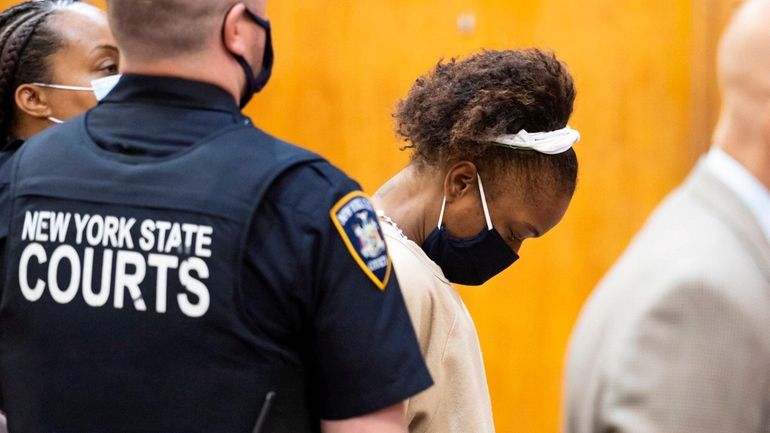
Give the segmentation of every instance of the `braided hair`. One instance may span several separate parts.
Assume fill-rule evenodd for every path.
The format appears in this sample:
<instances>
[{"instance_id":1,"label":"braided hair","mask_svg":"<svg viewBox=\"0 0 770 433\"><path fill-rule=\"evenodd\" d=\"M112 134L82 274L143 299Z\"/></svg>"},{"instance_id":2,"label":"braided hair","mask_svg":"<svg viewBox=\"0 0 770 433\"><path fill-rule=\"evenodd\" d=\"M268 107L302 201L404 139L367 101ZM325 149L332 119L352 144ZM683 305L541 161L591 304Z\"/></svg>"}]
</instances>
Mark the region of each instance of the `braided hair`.
<instances>
[{"instance_id":1,"label":"braided hair","mask_svg":"<svg viewBox=\"0 0 770 433\"><path fill-rule=\"evenodd\" d=\"M78 0L32 0L23 2L0 13L0 147L4 147L16 137L12 137L15 112L15 91L22 84L38 82L48 82L53 78L49 60L50 56L57 52L63 45L60 35L49 26L49 18L62 7L70 5Z\"/></svg>"}]
</instances>

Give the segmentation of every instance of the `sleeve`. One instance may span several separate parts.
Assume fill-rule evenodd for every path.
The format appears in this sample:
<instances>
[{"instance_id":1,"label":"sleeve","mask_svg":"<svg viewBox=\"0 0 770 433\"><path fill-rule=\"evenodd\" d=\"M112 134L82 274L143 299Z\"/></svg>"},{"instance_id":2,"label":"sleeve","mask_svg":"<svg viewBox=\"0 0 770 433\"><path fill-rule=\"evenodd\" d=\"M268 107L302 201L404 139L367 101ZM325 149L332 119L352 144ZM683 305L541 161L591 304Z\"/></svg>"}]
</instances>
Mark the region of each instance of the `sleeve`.
<instances>
[{"instance_id":1,"label":"sleeve","mask_svg":"<svg viewBox=\"0 0 770 433\"><path fill-rule=\"evenodd\" d=\"M441 432L494 432L491 404L478 339L472 320L459 299L455 297L454 289L436 277L415 254L397 239L389 237L388 244L401 287L424 357L435 383L433 387L407 400L406 415L410 433Z\"/></svg>"},{"instance_id":2,"label":"sleeve","mask_svg":"<svg viewBox=\"0 0 770 433\"><path fill-rule=\"evenodd\" d=\"M455 319L453 312L440 308L441 304L436 302L436 283L432 274L426 271L418 258L414 256L408 248L386 233L387 243L405 302L421 348L424 358L434 382L432 387L409 399L406 404L406 417L410 432L421 433L442 423L436 423L437 416L443 416L437 412L441 409L441 397L446 391L444 355Z\"/></svg>"},{"instance_id":3,"label":"sleeve","mask_svg":"<svg viewBox=\"0 0 770 433\"><path fill-rule=\"evenodd\" d=\"M446 376L449 372L444 357L455 319L450 311L435 311L432 294L426 291L418 294L418 287L405 287L411 283L407 276L406 280L400 279L409 312L413 322L424 357L435 383L432 387L409 399L406 404L406 419L408 423L410 432L421 433L445 424L450 419L445 412L450 406L442 403L442 397L451 391L446 387L449 382ZM450 323L432 323L435 322L452 322Z\"/></svg>"},{"instance_id":4,"label":"sleeve","mask_svg":"<svg viewBox=\"0 0 770 433\"><path fill-rule=\"evenodd\" d=\"M444 378L443 355L452 328L453 318L451 312L437 311L434 301L434 283L430 281L431 273L427 276L418 259L404 246L386 234L386 239L404 299L426 363L434 382L432 387L409 399L406 403L406 418L411 432L424 432L430 427L439 406L440 398L444 391L443 387L446 382Z\"/></svg>"},{"instance_id":5,"label":"sleeve","mask_svg":"<svg viewBox=\"0 0 770 433\"><path fill-rule=\"evenodd\" d=\"M328 164L315 164L311 172L303 175L303 199L296 201L296 215L305 215L306 224L312 224L314 230L305 230L318 234L308 258L314 262L311 271L312 277L311 346L312 372L319 391L320 417L329 420L347 419L376 411L400 402L429 387L432 381L422 357L410 319L390 261L376 214L368 199L361 193L357 184Z\"/></svg>"},{"instance_id":6,"label":"sleeve","mask_svg":"<svg viewBox=\"0 0 770 433\"><path fill-rule=\"evenodd\" d=\"M425 355L430 349L440 351L444 348L450 326L440 326L447 331L438 336L433 335L433 324L438 321L445 322L448 316L446 311L437 311L437 306L435 301L437 289L432 273L426 271L418 258L414 256L410 250L396 239L391 238L386 231L386 243L407 309L418 339L422 351ZM431 337L438 340L435 345L431 344ZM439 359L442 353L438 353Z\"/></svg>"},{"instance_id":7,"label":"sleeve","mask_svg":"<svg viewBox=\"0 0 770 433\"><path fill-rule=\"evenodd\" d=\"M677 287L650 307L624 343L622 354L610 375L602 403L607 425L602 431L630 433L753 433L762 431L763 408L767 395L767 358L762 340L765 329L758 329L737 304L717 290L701 284L685 284Z\"/></svg>"}]
</instances>

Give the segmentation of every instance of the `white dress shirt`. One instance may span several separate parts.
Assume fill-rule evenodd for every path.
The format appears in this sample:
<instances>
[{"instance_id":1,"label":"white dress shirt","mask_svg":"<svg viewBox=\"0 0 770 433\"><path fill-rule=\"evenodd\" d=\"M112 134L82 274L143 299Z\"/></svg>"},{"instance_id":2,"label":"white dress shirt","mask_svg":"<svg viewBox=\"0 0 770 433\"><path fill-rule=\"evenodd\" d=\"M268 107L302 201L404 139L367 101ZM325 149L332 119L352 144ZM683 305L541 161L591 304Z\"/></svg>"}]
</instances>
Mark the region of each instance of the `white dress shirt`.
<instances>
[{"instance_id":1,"label":"white dress shirt","mask_svg":"<svg viewBox=\"0 0 770 433\"><path fill-rule=\"evenodd\" d=\"M706 168L736 194L739 198L748 208L760 226L766 238L770 241L770 191L743 166L724 151L717 148L712 148L705 158Z\"/></svg>"}]
</instances>

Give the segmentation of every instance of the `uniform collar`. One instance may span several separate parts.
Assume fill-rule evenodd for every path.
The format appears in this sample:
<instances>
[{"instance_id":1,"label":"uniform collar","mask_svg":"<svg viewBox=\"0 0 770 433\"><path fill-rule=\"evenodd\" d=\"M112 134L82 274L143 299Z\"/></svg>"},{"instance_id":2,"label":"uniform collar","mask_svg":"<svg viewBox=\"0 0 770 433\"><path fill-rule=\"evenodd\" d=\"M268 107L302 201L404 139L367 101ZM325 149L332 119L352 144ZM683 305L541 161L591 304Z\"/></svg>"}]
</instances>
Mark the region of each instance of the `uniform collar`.
<instances>
[{"instance_id":1,"label":"uniform collar","mask_svg":"<svg viewBox=\"0 0 770 433\"><path fill-rule=\"evenodd\" d=\"M232 112L241 112L233 96L220 87L212 84L175 77L156 76L133 74L124 74L111 92L99 104L112 103L138 102L198 109Z\"/></svg>"}]
</instances>

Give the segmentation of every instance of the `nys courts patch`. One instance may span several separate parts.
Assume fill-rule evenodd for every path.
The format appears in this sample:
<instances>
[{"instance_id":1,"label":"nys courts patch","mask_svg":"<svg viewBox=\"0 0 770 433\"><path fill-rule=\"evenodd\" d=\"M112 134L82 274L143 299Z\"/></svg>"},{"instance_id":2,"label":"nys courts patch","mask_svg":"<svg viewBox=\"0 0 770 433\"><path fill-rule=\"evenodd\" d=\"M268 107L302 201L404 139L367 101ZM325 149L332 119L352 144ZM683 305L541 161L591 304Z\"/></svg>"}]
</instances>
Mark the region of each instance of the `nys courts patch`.
<instances>
[{"instance_id":1,"label":"nys courts patch","mask_svg":"<svg viewBox=\"0 0 770 433\"><path fill-rule=\"evenodd\" d=\"M391 263L387 250L383 234L379 225L376 213L370 201L362 192L356 191L345 196L331 209L330 214L332 220L340 234L347 248L355 260L365 273L380 290L384 290L388 282L391 271Z\"/></svg>"}]
</instances>

